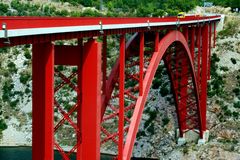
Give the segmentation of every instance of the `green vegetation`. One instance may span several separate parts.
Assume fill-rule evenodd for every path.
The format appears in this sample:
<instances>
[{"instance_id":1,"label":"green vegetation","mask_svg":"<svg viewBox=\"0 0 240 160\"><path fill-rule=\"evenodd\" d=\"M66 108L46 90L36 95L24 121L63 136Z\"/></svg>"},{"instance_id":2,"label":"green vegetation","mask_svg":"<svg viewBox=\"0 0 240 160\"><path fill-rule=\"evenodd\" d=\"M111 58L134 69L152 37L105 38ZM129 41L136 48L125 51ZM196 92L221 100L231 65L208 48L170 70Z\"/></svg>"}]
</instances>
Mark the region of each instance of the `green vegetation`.
<instances>
[{"instance_id":1,"label":"green vegetation","mask_svg":"<svg viewBox=\"0 0 240 160\"><path fill-rule=\"evenodd\" d=\"M23 84L27 84L27 81L28 83L31 78L31 74L28 72L26 71L24 71L20 73L20 82Z\"/></svg>"},{"instance_id":2,"label":"green vegetation","mask_svg":"<svg viewBox=\"0 0 240 160\"><path fill-rule=\"evenodd\" d=\"M164 97L168 95L169 93L169 91L166 85L163 85L160 90L161 96Z\"/></svg>"},{"instance_id":3,"label":"green vegetation","mask_svg":"<svg viewBox=\"0 0 240 160\"><path fill-rule=\"evenodd\" d=\"M10 4L10 10L8 5L1 2L0 5L0 15L7 16L63 16L78 17L83 16L81 17L88 16L92 17L99 16L105 16L99 12L95 10L87 9L83 11L68 11L64 9L59 9L54 6L50 5L45 5L35 4L31 2L22 2L17 0L13 0Z\"/></svg>"},{"instance_id":4,"label":"green vegetation","mask_svg":"<svg viewBox=\"0 0 240 160\"><path fill-rule=\"evenodd\" d=\"M190 10L195 7L195 6L201 4L196 0L188 1L186 4L185 0L154 0L150 1L142 0L103 0L103 4L104 8L108 11L107 15L110 16L136 16L140 17L147 16L152 16L156 17L166 15L166 14L171 15L177 15L178 12L182 11L186 12ZM98 0L59 0L62 2L68 2L75 5L80 4L87 7L94 7L98 9L100 9L100 1Z\"/></svg>"},{"instance_id":5,"label":"green vegetation","mask_svg":"<svg viewBox=\"0 0 240 160\"><path fill-rule=\"evenodd\" d=\"M147 130L152 136L154 133L154 123L151 123L149 127L148 126Z\"/></svg>"},{"instance_id":6,"label":"green vegetation","mask_svg":"<svg viewBox=\"0 0 240 160\"><path fill-rule=\"evenodd\" d=\"M7 64L8 70L10 73L17 73L17 69L15 63L14 62L10 62Z\"/></svg>"},{"instance_id":7,"label":"green vegetation","mask_svg":"<svg viewBox=\"0 0 240 160\"><path fill-rule=\"evenodd\" d=\"M12 99L11 98L13 95L12 89L14 88L14 83L13 85L12 80L7 80L4 82L3 83L2 91L3 91L2 99L4 102L8 102Z\"/></svg>"},{"instance_id":8,"label":"green vegetation","mask_svg":"<svg viewBox=\"0 0 240 160\"><path fill-rule=\"evenodd\" d=\"M8 11L9 6L6 4L0 3L0 15L5 15Z\"/></svg>"},{"instance_id":9,"label":"green vegetation","mask_svg":"<svg viewBox=\"0 0 240 160\"><path fill-rule=\"evenodd\" d=\"M0 134L3 130L7 129L7 125L3 119L0 119Z\"/></svg>"},{"instance_id":10,"label":"green vegetation","mask_svg":"<svg viewBox=\"0 0 240 160\"><path fill-rule=\"evenodd\" d=\"M235 102L233 106L235 107L233 108L240 108L240 101L236 102Z\"/></svg>"},{"instance_id":11,"label":"green vegetation","mask_svg":"<svg viewBox=\"0 0 240 160\"><path fill-rule=\"evenodd\" d=\"M152 111L148 108L146 111L146 112L149 116L148 120L146 120L146 122L144 124L144 128L146 128L151 124L154 119L155 121L155 119L157 116L157 112L156 111Z\"/></svg>"},{"instance_id":12,"label":"green vegetation","mask_svg":"<svg viewBox=\"0 0 240 160\"><path fill-rule=\"evenodd\" d=\"M239 117L239 112L234 111L232 114L235 119L238 119Z\"/></svg>"},{"instance_id":13,"label":"green vegetation","mask_svg":"<svg viewBox=\"0 0 240 160\"><path fill-rule=\"evenodd\" d=\"M221 61L220 60L218 56L214 53L211 58L211 71L210 69L211 75L211 81L208 85L208 96L211 97L215 96L215 95L219 96L223 96L224 94L224 84L226 83L222 75L219 75L217 72L218 67L219 69L217 62ZM220 67L220 70L224 71L228 71L228 68L226 67Z\"/></svg>"},{"instance_id":14,"label":"green vegetation","mask_svg":"<svg viewBox=\"0 0 240 160\"><path fill-rule=\"evenodd\" d=\"M226 22L226 23L223 30L218 33L218 35L224 37L228 36L232 36L238 32L239 30L239 21L235 20L230 21Z\"/></svg>"},{"instance_id":15,"label":"green vegetation","mask_svg":"<svg viewBox=\"0 0 240 160\"><path fill-rule=\"evenodd\" d=\"M229 67L222 66L221 65L220 70L225 72L230 70L227 68Z\"/></svg>"},{"instance_id":16,"label":"green vegetation","mask_svg":"<svg viewBox=\"0 0 240 160\"><path fill-rule=\"evenodd\" d=\"M164 126L166 126L170 121L169 117L165 116L167 117L165 117L162 119L163 125Z\"/></svg>"},{"instance_id":17,"label":"green vegetation","mask_svg":"<svg viewBox=\"0 0 240 160\"><path fill-rule=\"evenodd\" d=\"M155 89L159 89L159 91L162 97L164 97L168 95L170 93L171 93L168 86L169 84L169 83L164 81L166 81L166 78L168 78L166 69L164 65L162 64L161 63L158 67L158 68L155 75L154 79L152 83L152 88Z\"/></svg>"},{"instance_id":18,"label":"green vegetation","mask_svg":"<svg viewBox=\"0 0 240 160\"><path fill-rule=\"evenodd\" d=\"M238 96L240 95L240 88L237 88L233 89L233 91L237 97Z\"/></svg>"},{"instance_id":19,"label":"green vegetation","mask_svg":"<svg viewBox=\"0 0 240 160\"><path fill-rule=\"evenodd\" d=\"M99 8L100 6L100 1L96 0L58 0L61 2L68 2L74 5L80 4L86 7L92 7L93 6Z\"/></svg>"},{"instance_id":20,"label":"green vegetation","mask_svg":"<svg viewBox=\"0 0 240 160\"><path fill-rule=\"evenodd\" d=\"M219 5L225 7L240 8L240 5L239 0L209 0L215 4L213 5Z\"/></svg>"},{"instance_id":21,"label":"green vegetation","mask_svg":"<svg viewBox=\"0 0 240 160\"><path fill-rule=\"evenodd\" d=\"M30 60L32 57L30 52L26 47L25 50L24 55L26 59Z\"/></svg>"},{"instance_id":22,"label":"green vegetation","mask_svg":"<svg viewBox=\"0 0 240 160\"><path fill-rule=\"evenodd\" d=\"M238 63L237 62L235 58L231 58L231 62L234 64Z\"/></svg>"}]
</instances>

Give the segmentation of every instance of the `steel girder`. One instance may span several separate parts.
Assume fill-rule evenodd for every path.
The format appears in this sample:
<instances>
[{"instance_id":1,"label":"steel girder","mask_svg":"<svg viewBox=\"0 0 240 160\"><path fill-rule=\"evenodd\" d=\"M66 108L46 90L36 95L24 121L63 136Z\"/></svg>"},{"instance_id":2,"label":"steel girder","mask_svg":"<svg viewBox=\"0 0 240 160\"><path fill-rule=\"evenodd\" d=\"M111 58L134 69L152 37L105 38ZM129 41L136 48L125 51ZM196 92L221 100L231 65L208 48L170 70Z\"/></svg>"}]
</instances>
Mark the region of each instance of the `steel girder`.
<instances>
[{"instance_id":1,"label":"steel girder","mask_svg":"<svg viewBox=\"0 0 240 160\"><path fill-rule=\"evenodd\" d=\"M118 159L130 159L142 114L149 90L157 68L161 60L163 60L167 69L171 82L172 90L174 95L179 127L181 136L190 129L198 132L201 138L206 128L206 101L207 95L206 90L210 67L210 62L211 32L208 23L197 27L193 26L188 29L183 28L184 34L179 31L174 31L168 30L166 35L160 38L157 31L153 32L154 34L146 32L140 32L133 35L126 44L125 34L122 34L120 40L120 56L117 60L108 77L106 72L107 64L107 38L105 34L103 37L103 48L91 38L88 43L83 45L82 39L79 39L79 46L55 46L50 43L33 44L33 157L34 160L41 159L53 159L53 143L60 152L64 159L69 159L71 153L76 151L78 159L99 159L100 157L100 144L103 145L110 143L112 148L115 148ZM58 131L67 121L74 130L76 137L76 142L70 152L66 153L58 143L53 141L54 132ZM64 108L53 95L66 86L76 94L76 102L67 111ZM68 76L64 75L61 71L56 71L56 76L60 78L61 82L53 88L53 65L61 65L76 66L79 68ZM62 118L53 128L53 103L62 116ZM144 47L149 47L153 49L149 52L144 51ZM72 81L76 76L78 80L77 83ZM196 46L198 50L196 55L195 51ZM38 152L45 153L39 156ZM215 36L215 25L214 27L214 38ZM187 40L191 40L189 45ZM154 39L150 37L154 35ZM69 56L65 56L67 52ZM36 107L40 105L44 107Z\"/></svg>"},{"instance_id":2,"label":"steel girder","mask_svg":"<svg viewBox=\"0 0 240 160\"><path fill-rule=\"evenodd\" d=\"M108 94L112 93L110 98L106 103L106 110L102 120L102 124L101 128L102 134L102 139L101 144L103 145L111 141L119 146L120 141L121 150L123 144L123 152L118 150L118 159L130 159L138 128L148 93L158 65L162 59L164 60L171 82L172 88L174 95L177 112L180 132L180 137L189 130L193 130L199 133L201 139L203 134L202 116L200 106L199 84L195 75L194 63L193 58L184 35L178 31L170 31L166 36L162 38L160 42L158 37L160 33L156 32L155 43L158 46L155 45L153 54L143 54L144 40L144 34L134 35L129 44L134 44L139 43L139 55L128 53L127 58L121 57L122 51L120 54L120 60L118 59L110 77L111 81L109 81L107 85L114 86ZM125 71L126 79L121 78L122 82L117 78L119 73L122 77L124 74L124 68L120 69L120 74L118 68L121 68L120 62L122 58L122 67L126 66ZM128 81L132 81L132 86L128 86ZM171 46L174 48L175 52L170 50ZM131 67L131 73L127 72ZM111 77L115 77L115 81L113 81ZM132 47L128 45L127 50ZM116 128L114 132L111 132L114 128ZM125 60L125 64L124 66L123 60ZM133 73L134 67L135 69L135 73ZM123 84L125 84L125 90L123 86ZM122 124L118 126L119 122ZM118 103L119 100L122 103ZM122 125L124 120L124 126ZM125 115L124 118L121 116Z\"/></svg>"}]
</instances>

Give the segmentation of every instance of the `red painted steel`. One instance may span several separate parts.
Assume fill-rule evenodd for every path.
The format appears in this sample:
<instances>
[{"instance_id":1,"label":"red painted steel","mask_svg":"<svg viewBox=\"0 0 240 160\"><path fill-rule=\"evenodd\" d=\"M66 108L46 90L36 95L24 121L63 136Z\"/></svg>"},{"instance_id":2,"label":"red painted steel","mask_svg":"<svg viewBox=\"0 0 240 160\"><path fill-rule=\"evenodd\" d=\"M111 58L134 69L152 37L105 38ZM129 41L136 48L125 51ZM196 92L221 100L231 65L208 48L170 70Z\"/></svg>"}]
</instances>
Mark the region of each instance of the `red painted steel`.
<instances>
[{"instance_id":1,"label":"red painted steel","mask_svg":"<svg viewBox=\"0 0 240 160\"><path fill-rule=\"evenodd\" d=\"M125 81L125 34L122 34L120 40L120 60L119 77L119 125L118 123L119 127L118 131L119 133L118 152L118 160L122 160L123 159L123 155L124 139L124 107L125 109L124 99Z\"/></svg>"},{"instance_id":2,"label":"red painted steel","mask_svg":"<svg viewBox=\"0 0 240 160\"><path fill-rule=\"evenodd\" d=\"M188 42L189 38L189 30L188 26L183 28L183 33L187 42Z\"/></svg>"},{"instance_id":3,"label":"red painted steel","mask_svg":"<svg viewBox=\"0 0 240 160\"><path fill-rule=\"evenodd\" d=\"M173 86L175 86L173 87L178 88L179 85L178 80L180 76L179 77L179 72L177 72L175 73L175 77L176 81L175 79L172 83L171 81L172 85ZM179 123L179 137L183 137L183 129L181 123ZM177 57L174 61L175 63L175 67L178 68L179 66L179 61ZM173 91L175 102L178 100L178 94L174 92L174 89ZM177 111L177 115L178 121L179 122L181 121L180 112ZM168 72L171 72L168 70L170 70L168 66L167 68ZM176 109L179 110L179 108ZM165 63L166 65L166 62Z\"/></svg>"},{"instance_id":4,"label":"red painted steel","mask_svg":"<svg viewBox=\"0 0 240 160\"><path fill-rule=\"evenodd\" d=\"M8 46L12 46L24 44L28 44L41 43L50 41L61 40L86 37L101 36L102 32L100 23L100 21L102 25L110 25L119 24L119 26L123 26L126 24L150 24L156 22L174 22L183 21L187 22L194 21L198 21L199 24L204 23L200 20L207 20L210 18L220 18L220 16L201 17L191 16L187 16L186 18L178 19L176 17L156 18L109 18L105 17L91 18L80 18L52 17L0 17L0 24L7 23L7 30L11 30L13 31L17 29L25 30L30 29L52 29L52 27L63 27L86 26L99 26L99 29L88 31L71 32L65 33L59 33L34 35L15 37L10 37L6 39L4 38L0 38L0 47ZM139 32L143 32L141 31L148 32L150 27L136 27L134 28L124 28L108 29L104 30L104 35L120 34L124 33ZM154 31L167 28L166 27L166 26L151 26L150 30ZM175 25L168 25L167 27L169 29L175 28ZM188 26L188 23L184 24L181 26ZM217 19L212 21L218 21Z\"/></svg>"},{"instance_id":5,"label":"red painted steel","mask_svg":"<svg viewBox=\"0 0 240 160\"><path fill-rule=\"evenodd\" d=\"M139 69L139 96L142 96L143 94L143 86L144 70L144 33L140 33L140 43L139 47L140 47L139 64L140 62ZM156 46L155 47L156 49Z\"/></svg>"},{"instance_id":6,"label":"red painted steel","mask_svg":"<svg viewBox=\"0 0 240 160\"><path fill-rule=\"evenodd\" d=\"M197 37L198 41L197 43L198 47L198 54L197 58L198 56L197 61L197 76L199 84L201 80L201 74L200 76L201 72L201 63L202 49L202 39L203 41L202 37L202 33L201 35L202 31L201 32L202 28L200 25L198 28L198 33Z\"/></svg>"},{"instance_id":7,"label":"red painted steel","mask_svg":"<svg viewBox=\"0 0 240 160\"><path fill-rule=\"evenodd\" d=\"M159 34L158 30L155 34L155 52L158 51L159 38Z\"/></svg>"},{"instance_id":8,"label":"red painted steel","mask_svg":"<svg viewBox=\"0 0 240 160\"><path fill-rule=\"evenodd\" d=\"M103 94L105 97L106 93L106 89L107 75L107 36L103 36L103 44L102 59L102 84L103 82L102 87Z\"/></svg>"},{"instance_id":9,"label":"red painted steel","mask_svg":"<svg viewBox=\"0 0 240 160\"><path fill-rule=\"evenodd\" d=\"M63 65L72 66L76 66L80 64L80 56L79 52L80 48L79 46L74 46L60 45L56 45L54 46L55 52L55 65Z\"/></svg>"},{"instance_id":10,"label":"red painted steel","mask_svg":"<svg viewBox=\"0 0 240 160\"><path fill-rule=\"evenodd\" d=\"M94 39L90 39L84 46L83 52L84 51L82 68L81 83L82 81L81 88L81 104L82 110L81 115L82 139L81 148L82 154L80 159L86 160L88 159L95 160L100 159L100 132L101 110L101 51L102 47L100 43L96 42Z\"/></svg>"},{"instance_id":11,"label":"red painted steel","mask_svg":"<svg viewBox=\"0 0 240 160\"><path fill-rule=\"evenodd\" d=\"M211 62L211 56L212 42L212 25L213 24L209 23L209 43L208 50L209 48L208 55L208 59L207 57L208 65L208 80L210 80L210 76Z\"/></svg>"},{"instance_id":12,"label":"red painted steel","mask_svg":"<svg viewBox=\"0 0 240 160\"><path fill-rule=\"evenodd\" d=\"M105 97L104 102L106 105L102 105L101 114L102 118L104 114L108 103L111 97L111 95L113 91L115 85L117 81L119 70L119 60L120 62L119 57L116 61L115 65L113 67L109 76L108 75L107 85L106 83L107 92ZM129 50L130 46L134 44L135 42L136 44L138 34L136 32L129 40L126 45L126 57L128 57L130 53L129 54Z\"/></svg>"},{"instance_id":13,"label":"red painted steel","mask_svg":"<svg viewBox=\"0 0 240 160\"><path fill-rule=\"evenodd\" d=\"M78 160L82 158L82 144L81 146L82 140L82 121L81 123L82 113L83 115L82 110L83 106L82 105L82 97L81 93L82 89L82 80L83 72L82 74L83 55L84 55L83 48L83 39L78 39L79 52L80 58L80 63L76 66L78 67L77 72L78 72L77 83L78 90L77 97L77 106L78 104L77 113L77 126L79 130L79 132L77 134L77 148L76 159Z\"/></svg>"},{"instance_id":14,"label":"red painted steel","mask_svg":"<svg viewBox=\"0 0 240 160\"><path fill-rule=\"evenodd\" d=\"M183 120L186 119L187 113L187 102L188 96L185 96L187 97L181 99L180 102L179 109L182 111L179 113L180 115L181 128L183 131L187 129L187 126L185 121ZM186 67L182 67L180 73L179 73L181 78L179 86L183 86L187 84L188 84L189 77L187 76L183 76L188 72L188 68ZM187 87L180 87L180 91L181 97L185 97L183 96L188 95L188 91ZM187 65L188 63L187 59L182 61L182 65Z\"/></svg>"},{"instance_id":15,"label":"red painted steel","mask_svg":"<svg viewBox=\"0 0 240 160\"><path fill-rule=\"evenodd\" d=\"M191 43L190 48L191 52L192 60L194 63L195 55L195 37L196 39L195 34L196 34L195 31L195 27L192 26L191 29Z\"/></svg>"},{"instance_id":16,"label":"red painted steel","mask_svg":"<svg viewBox=\"0 0 240 160\"><path fill-rule=\"evenodd\" d=\"M80 131L78 126L77 125L71 117L76 111L78 107L79 106L78 101L68 110L66 110L65 106L62 105L62 103L59 103L57 93L58 95L59 90L60 90L67 86L79 95L79 91L78 88L71 80L76 77L77 73L75 72L74 72L68 77L67 77L61 72L55 68L55 76L61 79L62 81L62 82L57 84L54 90L55 92L54 104L57 110L61 115L63 118L59 121L56 124L54 128L54 133L56 134L60 127L61 127L65 124L63 123L69 123L69 127L71 127L74 131L76 135L79 135ZM74 152L75 152L78 147L79 142L75 143L71 150L67 153L65 153L63 148L61 147L59 142L56 139L54 143L56 149L58 150L61 155L65 160L69 160L70 159L69 156ZM76 140L80 140L78 136Z\"/></svg>"},{"instance_id":17,"label":"red painted steel","mask_svg":"<svg viewBox=\"0 0 240 160\"><path fill-rule=\"evenodd\" d=\"M170 80L172 87L172 93L173 93L176 105L177 115L179 125L180 137L189 130L196 129L200 130L200 137L201 135L201 119L199 115L198 114L198 107L199 105L198 96L194 94L197 93L196 89L197 91L196 83L193 77L194 77L194 71L189 64L190 64L191 57L183 56L186 54L185 53L182 47L178 45L178 46L175 47L179 49L182 48L182 50L176 53L179 53L177 54L171 52L166 55L164 59L165 64L167 67L168 72ZM185 90L183 89L187 89L187 93L185 95L181 93ZM188 83L182 84L180 83L184 81L184 80ZM172 63L176 61L177 59L177 63Z\"/></svg>"},{"instance_id":18,"label":"red painted steel","mask_svg":"<svg viewBox=\"0 0 240 160\"><path fill-rule=\"evenodd\" d=\"M54 45L50 43L42 43L34 45L32 49L33 55L32 59L33 61L32 84L33 88L32 99L32 150L33 148L32 155L32 160L54 160L53 150L54 146L53 137L53 113L54 83Z\"/></svg>"},{"instance_id":19,"label":"red painted steel","mask_svg":"<svg viewBox=\"0 0 240 160\"><path fill-rule=\"evenodd\" d=\"M209 28L208 24L205 24L202 29L202 34L204 41L203 39L202 52L202 56L201 74L201 93L200 100L201 98L201 111L202 117L203 131L207 130L206 129L206 115L207 97L207 77L208 71L207 66L208 58L209 36Z\"/></svg>"},{"instance_id":20,"label":"red painted steel","mask_svg":"<svg viewBox=\"0 0 240 160\"><path fill-rule=\"evenodd\" d=\"M126 142L124 148L124 152L123 154L124 160L126 160L130 159L132 152L134 143L138 128L141 118L145 102L153 79L159 63L168 48L172 43L176 41L180 41L183 45L187 53L187 54L191 68L193 69L193 63L191 60L191 54L186 41L184 37L180 32L176 31L172 31L160 41L159 46L159 48L158 52L154 52L150 63L144 78L144 89L143 96L138 98L135 109L133 115L131 119L131 123L129 129L126 139ZM193 83L194 81L195 94L197 98L197 105L199 106L198 96L198 92L197 88L196 79L195 75L192 69ZM199 122L200 131L201 133L201 118ZM198 110L198 115L201 116L200 112L202 111Z\"/></svg>"},{"instance_id":21,"label":"red painted steel","mask_svg":"<svg viewBox=\"0 0 240 160\"><path fill-rule=\"evenodd\" d=\"M7 30L60 27L87 26L99 26L99 30L91 31L82 31L67 33L59 33L40 35L33 35L18 37L0 38L0 47L17 45L22 44L33 44L33 160L53 160L53 145L58 149L63 159L68 160L71 153L77 152L77 159L100 159L100 146L111 141L116 145L119 160L126 160L130 159L145 103L154 75L161 60L163 59L168 72L174 96L178 119L178 123L181 137L189 130L198 130L201 139L203 137L203 133L206 129L206 119L207 81L210 77L211 36L212 32L208 25L214 25L214 48L216 39L216 20L211 21L207 24L199 21L211 18L219 18L219 16L201 17L197 16L188 16L180 20L175 17L157 18L87 18L15 17L0 17L0 23L7 23ZM54 142L54 134L65 122L68 122L77 135L77 142L67 154L56 141ZM107 35L113 35L120 34L120 48L119 57L116 61L108 77L107 74ZM54 97L54 91L58 92L64 85L68 85L73 91L77 92L77 101L68 112L63 109ZM67 78L63 73L56 71L56 75L63 81L54 88L53 76L54 72L53 67L56 65L75 66L79 68ZM162 30L166 29L166 26L159 26L128 28L121 28L121 26L134 23L139 24L152 23L154 22L176 22L176 24L167 26L167 33L161 33ZM50 41L71 39L78 38L78 46L53 46ZM64 118L54 127L53 124L53 105L55 105ZM110 25L119 24L119 28L113 29L101 30L100 22L104 25ZM198 23L176 25L178 20L185 21L198 20ZM134 33L139 32L133 35L125 45L125 33ZM103 46L92 38L95 36L102 36L103 40ZM73 112L77 112L77 124L70 117ZM115 125L116 131L109 131L107 125ZM129 73L126 69L137 68L136 73ZM83 37L90 37L87 43L83 44ZM175 30L177 28L183 28L183 34ZM144 51L144 47L149 47L154 51ZM77 84L70 81L77 76ZM195 55L195 45L198 49L197 57ZM164 37L159 41L159 33ZM10 44L5 43L7 40ZM156 33L154 37L152 33Z\"/></svg>"},{"instance_id":22,"label":"red painted steel","mask_svg":"<svg viewBox=\"0 0 240 160\"><path fill-rule=\"evenodd\" d=\"M140 23L157 22L170 22L183 21L202 20L206 20L210 18L219 18L219 16L198 17L192 16L187 16L184 18L179 19L176 17L155 18L148 17L140 18L129 18L125 17L121 18L99 17L95 18L96 17L83 17L79 18L63 17L8 17L2 17L4 16L0 17L0 24L5 23L7 24L7 29L15 29L36 28L41 28L56 27L77 26L95 25L99 25L100 20L104 25L111 24L123 24L121 25L132 23Z\"/></svg>"}]
</instances>

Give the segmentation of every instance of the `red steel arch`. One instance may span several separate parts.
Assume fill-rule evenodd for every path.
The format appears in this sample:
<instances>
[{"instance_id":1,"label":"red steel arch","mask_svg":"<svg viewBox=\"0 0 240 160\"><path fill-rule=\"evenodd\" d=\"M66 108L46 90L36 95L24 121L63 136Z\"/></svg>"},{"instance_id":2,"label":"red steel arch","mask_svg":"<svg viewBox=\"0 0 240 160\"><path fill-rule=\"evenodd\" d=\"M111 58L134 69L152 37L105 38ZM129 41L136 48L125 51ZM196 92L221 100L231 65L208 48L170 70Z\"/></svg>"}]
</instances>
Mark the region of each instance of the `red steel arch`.
<instances>
[{"instance_id":1,"label":"red steel arch","mask_svg":"<svg viewBox=\"0 0 240 160\"><path fill-rule=\"evenodd\" d=\"M140 122L145 103L146 103L147 97L148 94L155 74L159 64L162 59L166 59L164 61L168 63L167 59L167 51L170 46L175 42L177 42L181 44L185 52L183 54L187 60L187 62L190 67L190 74L192 77L193 87L195 99L196 106L197 108L198 124L198 128L200 132L200 137L202 137L202 129L200 109L199 96L196 78L193 67L193 64L191 54L189 49L188 44L184 36L181 32L177 31L172 31L169 33L159 42L158 47L158 51L154 53L152 57L148 68L145 75L143 82L143 95L138 97L133 115L131 119L131 123L129 129L126 139L124 149L123 155L123 159L127 160L130 159L132 152L136 136ZM181 117L177 119L179 120L186 117ZM183 129L180 128L180 132L183 132ZM174 94L176 95L176 91ZM175 97L175 101L177 100ZM191 129L195 129L197 128L193 128ZM168 71L170 71L169 68Z\"/></svg>"},{"instance_id":2,"label":"red steel arch","mask_svg":"<svg viewBox=\"0 0 240 160\"><path fill-rule=\"evenodd\" d=\"M116 146L109 145L117 151L119 160L131 158L134 143L149 90L160 61L164 60L170 79L175 100L178 118L180 137L190 129L199 132L200 138L204 139L203 132L206 128L207 77L209 79L212 26L214 23L214 45L216 34L216 22L220 20L220 16L199 17L195 16L188 16L180 20L176 17L156 18L72 18L1 17L2 29L0 33L0 47L8 47L23 44L33 44L33 60L33 78L33 156L33 160L54 159L53 151L54 147L59 150L63 158L67 160L72 152L77 152L77 159L100 159L100 145L112 141ZM54 133L65 122L69 123L75 132L77 142L67 154L54 139ZM107 76L107 36L120 34L119 57L109 76ZM69 85L70 89L76 92L76 102L70 110L64 111L54 98L54 93L65 85ZM62 80L54 89L54 65L75 66L76 70L68 77L57 70L55 74ZM78 38L78 46L54 45L51 41L72 39ZM54 128L54 104L63 116ZM126 34L137 32L133 37L126 43ZM103 44L97 41L94 36L103 36ZM169 31L163 38L159 41L160 32ZM78 115L72 119L70 117L74 111ZM144 46L148 47L152 50L144 51ZM179 31L173 30L177 28L183 30L183 34ZM199 52L194 55L196 47ZM190 41L191 54L188 46ZM198 61L193 65L194 58ZM146 37L146 44L143 38ZM110 127L115 124L114 128ZM195 71L197 76L196 81Z\"/></svg>"}]
</instances>

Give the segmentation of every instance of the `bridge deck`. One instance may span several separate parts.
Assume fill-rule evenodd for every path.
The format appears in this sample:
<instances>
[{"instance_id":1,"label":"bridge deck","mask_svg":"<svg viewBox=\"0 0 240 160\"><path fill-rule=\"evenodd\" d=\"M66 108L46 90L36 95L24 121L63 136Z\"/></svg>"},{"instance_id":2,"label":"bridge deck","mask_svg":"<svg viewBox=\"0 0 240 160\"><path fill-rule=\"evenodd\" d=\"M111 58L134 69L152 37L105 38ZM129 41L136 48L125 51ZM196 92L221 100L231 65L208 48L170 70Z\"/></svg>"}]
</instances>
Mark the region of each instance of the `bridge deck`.
<instances>
[{"instance_id":1,"label":"bridge deck","mask_svg":"<svg viewBox=\"0 0 240 160\"><path fill-rule=\"evenodd\" d=\"M210 21L215 21L220 19L220 16L210 16L206 17L192 16L187 16L184 18L178 19L177 17L155 18L108 18L104 17L92 18L78 18L48 17L41 17L43 18L35 17L0 17L0 23L2 26L2 30L0 30L0 38L26 36L40 35L47 34L67 33L71 32L94 31L100 31L122 29L141 28L152 27L169 26L184 25L188 25L207 22ZM5 31L5 30L7 30L7 36Z\"/></svg>"}]
</instances>

